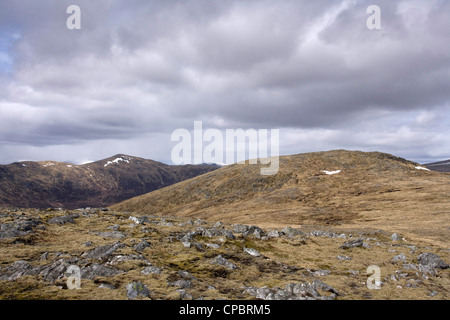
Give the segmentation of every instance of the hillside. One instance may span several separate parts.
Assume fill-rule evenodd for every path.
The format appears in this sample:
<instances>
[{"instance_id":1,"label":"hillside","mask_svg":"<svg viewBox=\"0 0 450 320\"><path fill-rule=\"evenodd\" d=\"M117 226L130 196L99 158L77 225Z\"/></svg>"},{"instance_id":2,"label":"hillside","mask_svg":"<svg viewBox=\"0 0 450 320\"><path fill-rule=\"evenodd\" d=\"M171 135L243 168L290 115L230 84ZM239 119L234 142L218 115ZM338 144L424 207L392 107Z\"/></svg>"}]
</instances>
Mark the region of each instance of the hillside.
<instances>
[{"instance_id":1,"label":"hillside","mask_svg":"<svg viewBox=\"0 0 450 320\"><path fill-rule=\"evenodd\" d=\"M444 160L446 161L442 161L431 163L425 164L424 166L431 170L441 172L450 172L450 160Z\"/></svg>"},{"instance_id":2,"label":"hillside","mask_svg":"<svg viewBox=\"0 0 450 320\"><path fill-rule=\"evenodd\" d=\"M441 173L425 170L416 163L384 153L337 150L280 157L280 168L278 174L271 176L260 176L258 165L231 165L198 177L122 202L111 207L115 210L172 216L193 217L212 221L219 220L231 223L244 223L261 225L267 227L320 225L382 229L397 232L407 233L443 244L448 240L449 217L447 212L450 202L450 174ZM329 174L322 171L339 171L339 173Z\"/></svg>"},{"instance_id":3,"label":"hillside","mask_svg":"<svg viewBox=\"0 0 450 320\"><path fill-rule=\"evenodd\" d=\"M34 208L58 207L72 209L83 207L99 207L108 206L126 199L149 192L198 175L217 169L214 165L198 165L170 166L156 161L119 154L109 158L82 165L76 165L68 163L51 161L35 162L26 161L7 165L0 165L0 206L16 206Z\"/></svg>"}]
</instances>

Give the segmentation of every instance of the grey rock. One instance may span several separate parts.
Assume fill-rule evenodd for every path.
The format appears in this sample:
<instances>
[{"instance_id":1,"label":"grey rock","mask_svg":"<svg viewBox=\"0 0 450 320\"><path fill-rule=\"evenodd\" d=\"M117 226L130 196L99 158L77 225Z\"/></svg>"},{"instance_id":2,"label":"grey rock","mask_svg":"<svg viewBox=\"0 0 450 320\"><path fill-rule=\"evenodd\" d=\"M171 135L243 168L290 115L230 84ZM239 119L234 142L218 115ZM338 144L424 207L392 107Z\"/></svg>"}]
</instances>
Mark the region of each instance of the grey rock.
<instances>
[{"instance_id":1,"label":"grey rock","mask_svg":"<svg viewBox=\"0 0 450 320\"><path fill-rule=\"evenodd\" d=\"M338 255L337 258L339 260L352 260L352 258L348 256L342 255Z\"/></svg>"},{"instance_id":2,"label":"grey rock","mask_svg":"<svg viewBox=\"0 0 450 320\"><path fill-rule=\"evenodd\" d=\"M232 270L236 269L237 267L236 265L229 261L221 255L219 255L211 261L211 264L217 264L225 267Z\"/></svg>"},{"instance_id":3,"label":"grey rock","mask_svg":"<svg viewBox=\"0 0 450 320\"><path fill-rule=\"evenodd\" d=\"M248 248L244 247L244 252L250 255L257 257L261 256L261 255L257 250L252 248Z\"/></svg>"},{"instance_id":4,"label":"grey rock","mask_svg":"<svg viewBox=\"0 0 450 320\"><path fill-rule=\"evenodd\" d=\"M231 230L223 229L222 231L222 235L229 239L233 240L234 238L235 240L235 237Z\"/></svg>"},{"instance_id":5,"label":"grey rock","mask_svg":"<svg viewBox=\"0 0 450 320\"><path fill-rule=\"evenodd\" d=\"M396 233L392 234L391 237L392 241L400 241L403 239Z\"/></svg>"},{"instance_id":6,"label":"grey rock","mask_svg":"<svg viewBox=\"0 0 450 320\"><path fill-rule=\"evenodd\" d=\"M110 267L97 264L93 264L88 266L81 269L81 278L83 279L87 279L91 280L95 278L96 277L110 277L119 274L123 273L123 271L113 268Z\"/></svg>"},{"instance_id":7,"label":"grey rock","mask_svg":"<svg viewBox=\"0 0 450 320\"><path fill-rule=\"evenodd\" d=\"M406 256L402 253L401 254L394 256L391 261L394 263L399 262L404 262L405 264L406 260Z\"/></svg>"},{"instance_id":8,"label":"grey rock","mask_svg":"<svg viewBox=\"0 0 450 320\"><path fill-rule=\"evenodd\" d=\"M40 219L28 218L24 220L20 218L14 222L10 223L2 224L0 227L0 238L7 238L22 237L34 233L33 229L40 225L41 223Z\"/></svg>"},{"instance_id":9,"label":"grey rock","mask_svg":"<svg viewBox=\"0 0 450 320\"><path fill-rule=\"evenodd\" d=\"M194 222L195 225L202 225L207 223L203 220L201 219L196 219Z\"/></svg>"},{"instance_id":10,"label":"grey rock","mask_svg":"<svg viewBox=\"0 0 450 320\"><path fill-rule=\"evenodd\" d=\"M314 288L317 290L329 292L339 296L341 295L338 291L329 285L319 280L314 280L313 283Z\"/></svg>"},{"instance_id":11,"label":"grey rock","mask_svg":"<svg viewBox=\"0 0 450 320\"><path fill-rule=\"evenodd\" d=\"M106 232L92 232L95 234L102 237L110 238L121 239L127 236L123 233L119 231L108 231Z\"/></svg>"},{"instance_id":12,"label":"grey rock","mask_svg":"<svg viewBox=\"0 0 450 320\"><path fill-rule=\"evenodd\" d=\"M219 249L220 247L220 245L212 243L207 243L207 245L206 243L207 247L215 249Z\"/></svg>"},{"instance_id":13,"label":"grey rock","mask_svg":"<svg viewBox=\"0 0 450 320\"><path fill-rule=\"evenodd\" d=\"M196 279L193 275L186 271L180 270L179 272L178 270L178 275L185 279L193 280L197 280Z\"/></svg>"},{"instance_id":14,"label":"grey rock","mask_svg":"<svg viewBox=\"0 0 450 320\"><path fill-rule=\"evenodd\" d=\"M126 286L127 294L128 299L132 300L141 297L146 298L150 297L151 292L150 291L147 287L140 282L132 282Z\"/></svg>"},{"instance_id":15,"label":"grey rock","mask_svg":"<svg viewBox=\"0 0 450 320\"><path fill-rule=\"evenodd\" d=\"M52 283L57 280L62 278L65 276L65 272L69 266L73 264L74 261L70 261L70 262L65 259L61 259L39 268L37 268L38 273L43 276L44 281L46 281Z\"/></svg>"},{"instance_id":16,"label":"grey rock","mask_svg":"<svg viewBox=\"0 0 450 320\"><path fill-rule=\"evenodd\" d=\"M185 248L190 248L191 246L191 242L187 241L183 241L182 243Z\"/></svg>"},{"instance_id":17,"label":"grey rock","mask_svg":"<svg viewBox=\"0 0 450 320\"><path fill-rule=\"evenodd\" d=\"M109 260L108 264L112 265L116 265L122 262L124 262L134 260L142 261L144 264L151 265L151 264L144 256L140 255L116 255Z\"/></svg>"},{"instance_id":18,"label":"grey rock","mask_svg":"<svg viewBox=\"0 0 450 320\"><path fill-rule=\"evenodd\" d=\"M403 264L403 269L406 270L414 270L414 271L418 270L418 267L416 265L409 263L405 263L407 264Z\"/></svg>"},{"instance_id":19,"label":"grey rock","mask_svg":"<svg viewBox=\"0 0 450 320\"><path fill-rule=\"evenodd\" d=\"M65 216L60 216L54 217L49 220L48 221L49 224L54 224L63 225L69 223L75 223L73 215L67 215Z\"/></svg>"},{"instance_id":20,"label":"grey rock","mask_svg":"<svg viewBox=\"0 0 450 320\"><path fill-rule=\"evenodd\" d=\"M0 280L13 281L25 275L31 275L35 274L33 266L29 263L25 261L21 260L15 262L9 266L5 267L0 270Z\"/></svg>"},{"instance_id":21,"label":"grey rock","mask_svg":"<svg viewBox=\"0 0 450 320\"><path fill-rule=\"evenodd\" d=\"M134 250L138 252L142 252L146 249L144 248L150 247L150 244L146 241L144 240L142 241L138 244L134 246Z\"/></svg>"},{"instance_id":22,"label":"grey rock","mask_svg":"<svg viewBox=\"0 0 450 320\"><path fill-rule=\"evenodd\" d=\"M285 235L290 238L297 236L306 236L306 234L299 230L291 227L285 227L281 232Z\"/></svg>"},{"instance_id":23,"label":"grey rock","mask_svg":"<svg viewBox=\"0 0 450 320\"><path fill-rule=\"evenodd\" d=\"M305 282L301 283L290 283L286 285L284 289L278 288L270 288L266 286L259 288L249 287L245 288L244 292L253 296L258 299L267 300L331 300L336 298L339 294L334 288L318 280L316 280L311 284ZM321 295L318 290L332 294L326 295Z\"/></svg>"},{"instance_id":24,"label":"grey rock","mask_svg":"<svg viewBox=\"0 0 450 320\"><path fill-rule=\"evenodd\" d=\"M183 300L193 300L193 296L190 294L185 291L187 290L182 289L178 289L176 290L180 295L180 299Z\"/></svg>"},{"instance_id":25,"label":"grey rock","mask_svg":"<svg viewBox=\"0 0 450 320\"><path fill-rule=\"evenodd\" d=\"M118 224L116 224L111 226L110 226L106 229L109 230L118 231L120 227Z\"/></svg>"},{"instance_id":26,"label":"grey rock","mask_svg":"<svg viewBox=\"0 0 450 320\"><path fill-rule=\"evenodd\" d=\"M431 253L423 253L418 256L418 259L419 265L426 266L433 268L445 269L449 268L449 265L444 262L438 255Z\"/></svg>"},{"instance_id":27,"label":"grey rock","mask_svg":"<svg viewBox=\"0 0 450 320\"><path fill-rule=\"evenodd\" d=\"M248 231L249 227L250 226L238 224L236 225L234 225L233 231L236 233L243 233Z\"/></svg>"},{"instance_id":28,"label":"grey rock","mask_svg":"<svg viewBox=\"0 0 450 320\"><path fill-rule=\"evenodd\" d=\"M436 291L431 291L429 295L431 297L433 297L437 295L439 293Z\"/></svg>"},{"instance_id":29,"label":"grey rock","mask_svg":"<svg viewBox=\"0 0 450 320\"><path fill-rule=\"evenodd\" d=\"M162 270L155 266L150 266L145 268L140 272L145 275L154 274L159 274L157 275L161 274Z\"/></svg>"},{"instance_id":30,"label":"grey rock","mask_svg":"<svg viewBox=\"0 0 450 320\"><path fill-rule=\"evenodd\" d=\"M329 270L317 270L312 273L316 276L326 276L330 274L332 272Z\"/></svg>"},{"instance_id":31,"label":"grey rock","mask_svg":"<svg viewBox=\"0 0 450 320\"><path fill-rule=\"evenodd\" d=\"M219 221L220 222L216 222L214 225L215 228L219 228L223 227L223 223Z\"/></svg>"},{"instance_id":32,"label":"grey rock","mask_svg":"<svg viewBox=\"0 0 450 320\"><path fill-rule=\"evenodd\" d=\"M361 247L365 244L364 243L362 239L357 239L355 240L350 240L343 243L339 248L340 249L348 249L352 248Z\"/></svg>"},{"instance_id":33,"label":"grey rock","mask_svg":"<svg viewBox=\"0 0 450 320\"><path fill-rule=\"evenodd\" d=\"M278 230L270 230L267 235L269 239L270 238L275 238L280 237L280 232L279 234Z\"/></svg>"},{"instance_id":34,"label":"grey rock","mask_svg":"<svg viewBox=\"0 0 450 320\"><path fill-rule=\"evenodd\" d=\"M40 261L46 261L48 258L48 252L43 253L40 257Z\"/></svg>"},{"instance_id":35,"label":"grey rock","mask_svg":"<svg viewBox=\"0 0 450 320\"><path fill-rule=\"evenodd\" d=\"M180 279L173 282L169 282L169 285L172 286L178 287L182 289L189 288L193 287L192 286L192 284L190 280L182 279Z\"/></svg>"},{"instance_id":36,"label":"grey rock","mask_svg":"<svg viewBox=\"0 0 450 320\"><path fill-rule=\"evenodd\" d=\"M100 284L98 288L105 289L115 290L117 288L114 285L106 283L101 283L103 284Z\"/></svg>"},{"instance_id":37,"label":"grey rock","mask_svg":"<svg viewBox=\"0 0 450 320\"><path fill-rule=\"evenodd\" d=\"M116 251L124 245L119 242L116 242L116 243L108 245L97 247L93 249L82 254L83 259L84 258L91 259L103 260L109 257Z\"/></svg>"},{"instance_id":38,"label":"grey rock","mask_svg":"<svg viewBox=\"0 0 450 320\"><path fill-rule=\"evenodd\" d=\"M93 243L92 241L88 241L84 243L84 246L89 247L90 247L94 244Z\"/></svg>"}]
</instances>

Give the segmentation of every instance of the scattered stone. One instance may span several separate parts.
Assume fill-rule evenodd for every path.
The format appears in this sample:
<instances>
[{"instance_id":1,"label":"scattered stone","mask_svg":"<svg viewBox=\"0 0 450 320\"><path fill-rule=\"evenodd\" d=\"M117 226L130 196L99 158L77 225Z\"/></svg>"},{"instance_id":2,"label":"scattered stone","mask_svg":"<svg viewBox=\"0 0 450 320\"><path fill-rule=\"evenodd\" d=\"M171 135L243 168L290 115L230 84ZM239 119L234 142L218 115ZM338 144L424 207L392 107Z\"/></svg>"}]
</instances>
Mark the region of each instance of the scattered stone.
<instances>
[{"instance_id":1,"label":"scattered stone","mask_svg":"<svg viewBox=\"0 0 450 320\"><path fill-rule=\"evenodd\" d=\"M193 275L186 271L181 271L183 270L179 271L178 270L178 275L185 279L193 280L197 280L196 279Z\"/></svg>"},{"instance_id":2,"label":"scattered stone","mask_svg":"<svg viewBox=\"0 0 450 320\"><path fill-rule=\"evenodd\" d=\"M138 244L134 246L134 250L138 252L143 252L145 248L150 247L150 244L146 241L144 240L142 241Z\"/></svg>"},{"instance_id":3,"label":"scattered stone","mask_svg":"<svg viewBox=\"0 0 450 320\"><path fill-rule=\"evenodd\" d=\"M193 296L185 291L184 289L179 289L175 290L180 294L180 299L183 300L193 300Z\"/></svg>"},{"instance_id":4,"label":"scattered stone","mask_svg":"<svg viewBox=\"0 0 450 320\"><path fill-rule=\"evenodd\" d=\"M167 283L171 286L173 286L181 288L181 289L190 288L192 287L191 281L189 280L184 279L180 279L173 282L171 282Z\"/></svg>"},{"instance_id":5,"label":"scattered stone","mask_svg":"<svg viewBox=\"0 0 450 320\"><path fill-rule=\"evenodd\" d=\"M400 241L403 239L396 233L392 234L391 237L392 241Z\"/></svg>"},{"instance_id":6,"label":"scattered stone","mask_svg":"<svg viewBox=\"0 0 450 320\"><path fill-rule=\"evenodd\" d=\"M276 230L270 230L267 235L269 239L270 238L275 238L280 237L280 233Z\"/></svg>"},{"instance_id":7,"label":"scattered stone","mask_svg":"<svg viewBox=\"0 0 450 320\"><path fill-rule=\"evenodd\" d=\"M437 295L439 293L436 291L431 291L429 295L431 297L433 297Z\"/></svg>"},{"instance_id":8,"label":"scattered stone","mask_svg":"<svg viewBox=\"0 0 450 320\"><path fill-rule=\"evenodd\" d=\"M101 283L103 284L100 284L98 288L107 289L114 290L117 288L114 285L106 283Z\"/></svg>"},{"instance_id":9,"label":"scattered stone","mask_svg":"<svg viewBox=\"0 0 450 320\"><path fill-rule=\"evenodd\" d=\"M113 268L97 264L93 264L88 266L81 269L81 278L83 279L87 279L91 280L95 278L96 277L110 277L118 274L123 273L123 271Z\"/></svg>"},{"instance_id":10,"label":"scattered stone","mask_svg":"<svg viewBox=\"0 0 450 320\"><path fill-rule=\"evenodd\" d=\"M238 224L234 226L233 231L233 232L238 233L243 233L248 231L249 227L250 226Z\"/></svg>"},{"instance_id":11,"label":"scattered stone","mask_svg":"<svg viewBox=\"0 0 450 320\"><path fill-rule=\"evenodd\" d=\"M151 264L144 256L140 255L117 255L110 259L111 260L107 263L111 265L116 265L122 262L134 260L142 261L144 264L151 265Z\"/></svg>"},{"instance_id":12,"label":"scattered stone","mask_svg":"<svg viewBox=\"0 0 450 320\"><path fill-rule=\"evenodd\" d=\"M37 219L30 218L26 220L19 220L15 222L3 224L0 227L0 238L9 238L22 237L33 233L34 228L41 224L41 220Z\"/></svg>"},{"instance_id":13,"label":"scattered stone","mask_svg":"<svg viewBox=\"0 0 450 320\"><path fill-rule=\"evenodd\" d=\"M252 248L248 248L244 247L244 252L245 252L253 256L258 257L262 255L257 251L258 250Z\"/></svg>"},{"instance_id":14,"label":"scattered stone","mask_svg":"<svg viewBox=\"0 0 450 320\"><path fill-rule=\"evenodd\" d=\"M94 244L93 243L92 241L86 241L88 242L84 243L84 246L89 247L90 247Z\"/></svg>"},{"instance_id":15,"label":"scattered stone","mask_svg":"<svg viewBox=\"0 0 450 320\"><path fill-rule=\"evenodd\" d=\"M194 222L194 224L199 225L207 224L206 223L204 220L200 219L196 219Z\"/></svg>"},{"instance_id":16,"label":"scattered stone","mask_svg":"<svg viewBox=\"0 0 450 320\"><path fill-rule=\"evenodd\" d=\"M82 254L82 257L90 259L104 260L105 259L112 255L115 251L123 246L124 245L119 242L110 245L100 246Z\"/></svg>"},{"instance_id":17,"label":"scattered stone","mask_svg":"<svg viewBox=\"0 0 450 320\"><path fill-rule=\"evenodd\" d=\"M145 275L154 274L159 274L157 275L161 274L162 270L155 266L150 266L145 268L140 272Z\"/></svg>"},{"instance_id":18,"label":"scattered stone","mask_svg":"<svg viewBox=\"0 0 450 320\"><path fill-rule=\"evenodd\" d=\"M206 243L206 244L208 248L219 249L220 247L220 245L212 243Z\"/></svg>"},{"instance_id":19,"label":"scattered stone","mask_svg":"<svg viewBox=\"0 0 450 320\"><path fill-rule=\"evenodd\" d=\"M13 281L25 275L30 275L34 274L33 266L29 263L25 261L21 260L15 262L11 265L1 269L1 271L0 280Z\"/></svg>"},{"instance_id":20,"label":"scattered stone","mask_svg":"<svg viewBox=\"0 0 450 320\"><path fill-rule=\"evenodd\" d=\"M43 253L40 257L40 261L46 261L48 258L48 252Z\"/></svg>"},{"instance_id":21,"label":"scattered stone","mask_svg":"<svg viewBox=\"0 0 450 320\"><path fill-rule=\"evenodd\" d=\"M37 270L38 274L42 275L45 282L46 281L52 283L57 280L62 278L65 276L65 272L70 265L74 264L75 261L69 261L65 259L60 259L49 264L41 267L38 267Z\"/></svg>"},{"instance_id":22,"label":"scattered stone","mask_svg":"<svg viewBox=\"0 0 450 320\"><path fill-rule=\"evenodd\" d=\"M352 260L352 258L348 256L342 255L338 255L337 258L339 260Z\"/></svg>"},{"instance_id":23,"label":"scattered stone","mask_svg":"<svg viewBox=\"0 0 450 320\"><path fill-rule=\"evenodd\" d=\"M223 227L223 223L219 221L220 222L216 222L214 225L215 228L219 228Z\"/></svg>"},{"instance_id":24,"label":"scattered stone","mask_svg":"<svg viewBox=\"0 0 450 320\"><path fill-rule=\"evenodd\" d=\"M311 284L305 282L301 283L290 283L286 285L284 289L278 288L270 288L266 286L261 288L249 287L245 288L244 292L253 296L258 299L267 300L331 300L336 298L340 294L335 289L319 280L316 280ZM332 295L321 295L318 291L328 292Z\"/></svg>"},{"instance_id":25,"label":"scattered stone","mask_svg":"<svg viewBox=\"0 0 450 320\"><path fill-rule=\"evenodd\" d=\"M128 299L132 300L141 297L145 298L149 298L151 293L147 287L140 282L132 282L126 286L127 294Z\"/></svg>"},{"instance_id":26,"label":"scattered stone","mask_svg":"<svg viewBox=\"0 0 450 320\"><path fill-rule=\"evenodd\" d=\"M109 230L118 231L120 227L118 224L114 224L116 225L113 225L107 228L107 230Z\"/></svg>"},{"instance_id":27,"label":"scattered stone","mask_svg":"<svg viewBox=\"0 0 450 320\"><path fill-rule=\"evenodd\" d=\"M280 232L282 233L288 237L291 238L297 236L305 236L307 235L298 229L295 229L291 227L286 227Z\"/></svg>"},{"instance_id":28,"label":"scattered stone","mask_svg":"<svg viewBox=\"0 0 450 320\"><path fill-rule=\"evenodd\" d=\"M343 243L339 248L340 249L348 249L352 248L361 247L365 245L367 246L363 240L364 239L358 239L354 240L350 240Z\"/></svg>"},{"instance_id":29,"label":"scattered stone","mask_svg":"<svg viewBox=\"0 0 450 320\"><path fill-rule=\"evenodd\" d=\"M229 239L233 240L234 238L235 240L235 237L231 230L229 230L223 229L222 231L222 235Z\"/></svg>"},{"instance_id":30,"label":"scattered stone","mask_svg":"<svg viewBox=\"0 0 450 320\"><path fill-rule=\"evenodd\" d=\"M438 255L431 253L423 253L418 256L419 265L426 266L433 268L445 269L449 268L449 265L444 262Z\"/></svg>"},{"instance_id":31,"label":"scattered stone","mask_svg":"<svg viewBox=\"0 0 450 320\"><path fill-rule=\"evenodd\" d=\"M406 257L402 252L401 254L394 256L391 261L394 263L399 262L406 262Z\"/></svg>"},{"instance_id":32,"label":"scattered stone","mask_svg":"<svg viewBox=\"0 0 450 320\"><path fill-rule=\"evenodd\" d=\"M190 248L191 246L191 242L185 241L182 242L182 243L185 248Z\"/></svg>"},{"instance_id":33,"label":"scattered stone","mask_svg":"<svg viewBox=\"0 0 450 320\"><path fill-rule=\"evenodd\" d=\"M222 257L222 255L220 255L211 261L211 264L217 264L225 267L232 270L237 268L237 266L231 262L226 259L227 258Z\"/></svg>"},{"instance_id":34,"label":"scattered stone","mask_svg":"<svg viewBox=\"0 0 450 320\"><path fill-rule=\"evenodd\" d=\"M75 223L73 215L68 215L66 216L59 216L52 218L49 220L48 221L49 224L54 224L63 225L69 223L75 224L73 223Z\"/></svg>"},{"instance_id":35,"label":"scattered stone","mask_svg":"<svg viewBox=\"0 0 450 320\"><path fill-rule=\"evenodd\" d=\"M111 238L121 239L127 236L123 233L119 231L109 231L107 232L92 232L95 234L102 237Z\"/></svg>"},{"instance_id":36,"label":"scattered stone","mask_svg":"<svg viewBox=\"0 0 450 320\"><path fill-rule=\"evenodd\" d=\"M329 270L316 270L318 271L314 271L313 274L316 276L326 276L330 274L332 272Z\"/></svg>"}]
</instances>

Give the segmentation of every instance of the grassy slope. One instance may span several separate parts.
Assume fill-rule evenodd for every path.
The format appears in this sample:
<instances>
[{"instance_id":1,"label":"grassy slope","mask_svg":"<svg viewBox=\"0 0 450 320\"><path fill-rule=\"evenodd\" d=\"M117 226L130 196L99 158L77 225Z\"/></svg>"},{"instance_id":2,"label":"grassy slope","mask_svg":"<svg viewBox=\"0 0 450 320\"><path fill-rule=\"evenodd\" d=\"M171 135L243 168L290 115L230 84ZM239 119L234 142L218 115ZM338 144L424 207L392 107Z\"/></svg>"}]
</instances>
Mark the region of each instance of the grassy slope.
<instances>
[{"instance_id":1,"label":"grassy slope","mask_svg":"<svg viewBox=\"0 0 450 320\"><path fill-rule=\"evenodd\" d=\"M148 214L156 214L203 218L211 221L220 220L232 223L251 223L269 227L285 226L330 225L343 228L358 228L381 229L393 232L401 232L407 236L424 239L432 243L444 245L449 242L449 234L450 220L448 210L450 202L450 174L414 169L419 164L386 154L375 152L340 151L321 152L281 157L279 173L273 176L260 176L258 165L232 165L123 202L112 207L116 210L130 211ZM320 170L342 170L340 174L326 175Z\"/></svg>"}]
</instances>

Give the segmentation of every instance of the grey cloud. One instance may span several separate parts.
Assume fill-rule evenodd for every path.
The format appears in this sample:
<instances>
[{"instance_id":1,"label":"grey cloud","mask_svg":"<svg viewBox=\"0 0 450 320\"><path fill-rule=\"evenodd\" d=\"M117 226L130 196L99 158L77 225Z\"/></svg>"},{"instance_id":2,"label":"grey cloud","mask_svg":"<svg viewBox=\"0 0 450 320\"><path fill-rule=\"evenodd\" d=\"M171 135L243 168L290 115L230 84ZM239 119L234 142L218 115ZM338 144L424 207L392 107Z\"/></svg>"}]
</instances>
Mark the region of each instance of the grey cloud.
<instances>
[{"instance_id":1,"label":"grey cloud","mask_svg":"<svg viewBox=\"0 0 450 320\"><path fill-rule=\"evenodd\" d=\"M412 122L403 124L412 134L399 133L395 123L421 112L448 113L450 96L449 3L445 1L377 1L382 10L382 29L370 31L366 27L368 1L209 1L205 0L179 1L36 1L20 0L0 3L0 27L18 31L21 36L12 46L11 53L14 58L14 72L11 76L0 75L0 139L4 145L39 146L52 150L51 146L86 146L105 139L131 143L149 134L167 137L165 143L170 145L170 131L180 127L191 129L194 120L202 120L211 127L278 128L311 138L310 148L375 148L395 151L394 145L403 144L404 155L424 158L441 156L436 148L443 148L450 132L445 118L420 128ZM76 3L82 8L82 30L72 32L65 27L67 5ZM306 152L293 142L295 138L288 134L283 151L287 153ZM420 133L427 137L428 147L412 133ZM421 154L414 152L414 145L421 149ZM124 151L111 149L111 155Z\"/></svg>"}]
</instances>

